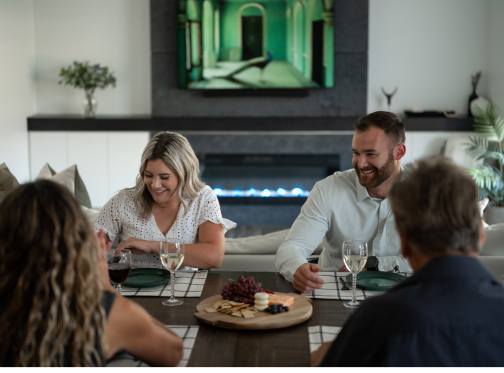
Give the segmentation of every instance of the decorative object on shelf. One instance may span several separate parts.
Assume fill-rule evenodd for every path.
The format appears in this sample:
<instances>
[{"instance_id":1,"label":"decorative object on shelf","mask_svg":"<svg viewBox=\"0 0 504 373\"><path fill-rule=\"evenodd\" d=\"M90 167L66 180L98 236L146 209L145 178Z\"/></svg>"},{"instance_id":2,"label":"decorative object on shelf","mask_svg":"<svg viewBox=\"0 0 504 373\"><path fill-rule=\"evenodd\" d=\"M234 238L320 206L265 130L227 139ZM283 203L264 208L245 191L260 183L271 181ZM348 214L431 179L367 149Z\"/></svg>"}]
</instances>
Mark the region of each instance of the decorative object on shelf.
<instances>
[{"instance_id":1,"label":"decorative object on shelf","mask_svg":"<svg viewBox=\"0 0 504 373\"><path fill-rule=\"evenodd\" d=\"M398 89L397 87L397 85L392 93L386 93L382 86L381 89L383 93L386 97L387 98L388 110L390 113L391 109L391 100L392 98L396 93Z\"/></svg>"},{"instance_id":2,"label":"decorative object on shelf","mask_svg":"<svg viewBox=\"0 0 504 373\"><path fill-rule=\"evenodd\" d=\"M59 75L62 79L59 84L71 85L75 88L79 88L84 89L86 98L84 111L84 115L91 118L95 117L96 113L97 103L94 97L94 92L97 87L103 89L110 85L115 87L116 79L113 74L109 71L108 67L102 67L98 64L91 66L87 61L83 62L74 61L68 68L62 68Z\"/></svg>"},{"instance_id":3,"label":"decorative object on shelf","mask_svg":"<svg viewBox=\"0 0 504 373\"><path fill-rule=\"evenodd\" d=\"M476 106L482 108L486 108L490 102L490 101L483 97L479 96L470 103L470 108L471 116L475 116L476 112Z\"/></svg>"},{"instance_id":4,"label":"decorative object on shelf","mask_svg":"<svg viewBox=\"0 0 504 373\"><path fill-rule=\"evenodd\" d=\"M472 108L471 103L479 97L476 93L477 86L481 77L481 70L474 75L471 75L471 80L473 88L473 91L469 98L468 105L468 117L472 117L476 115L475 114ZM485 106L481 106L479 107L483 107Z\"/></svg>"},{"instance_id":5,"label":"decorative object on shelf","mask_svg":"<svg viewBox=\"0 0 504 373\"><path fill-rule=\"evenodd\" d=\"M422 110L418 111L418 110L414 111L414 110L409 111L405 110L404 113L405 113L407 117L440 117L455 118L459 116L455 110L428 110L426 111Z\"/></svg>"},{"instance_id":6,"label":"decorative object on shelf","mask_svg":"<svg viewBox=\"0 0 504 373\"><path fill-rule=\"evenodd\" d=\"M504 187L503 173L504 153L503 145L504 137L504 120L500 115L500 108L496 105L489 104L485 110L475 106L474 129L478 136L470 137L470 143L465 143L467 153L476 159L485 161L481 167L468 169L480 190L480 199L489 198L490 203L486 210L491 210L493 206L501 209L500 211L504 212ZM492 224L503 221L487 221L487 223ZM504 213L501 213L502 216L504 220ZM493 213L490 215L499 215Z\"/></svg>"}]
</instances>

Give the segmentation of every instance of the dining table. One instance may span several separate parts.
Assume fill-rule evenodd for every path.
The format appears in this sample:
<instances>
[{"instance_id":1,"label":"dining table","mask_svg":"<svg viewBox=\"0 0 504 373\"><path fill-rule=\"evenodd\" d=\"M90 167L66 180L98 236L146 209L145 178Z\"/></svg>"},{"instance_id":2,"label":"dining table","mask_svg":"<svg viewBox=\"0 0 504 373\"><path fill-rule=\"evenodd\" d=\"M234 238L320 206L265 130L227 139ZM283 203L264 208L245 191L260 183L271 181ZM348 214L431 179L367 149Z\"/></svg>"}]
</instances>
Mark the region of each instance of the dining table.
<instances>
[{"instance_id":1,"label":"dining table","mask_svg":"<svg viewBox=\"0 0 504 373\"><path fill-rule=\"evenodd\" d=\"M182 298L184 304L174 307L167 307L160 303L166 298L158 297L128 297L133 301L145 308L151 316L166 325L199 325L199 330L187 366L196 367L310 367L310 345L308 333L308 328L314 326L342 326L354 310L345 307L342 300L311 299L313 310L312 316L308 320L296 325L280 329L264 330L232 330L208 325L198 321L193 315L197 311L196 307L202 300L221 293L222 287L231 279L237 279L241 274L245 277L253 276L256 283L260 282L263 289L268 289L274 292L285 293L298 293L290 282L278 273L270 272L244 272L210 271L207 276L201 297L193 298Z\"/></svg>"}]
</instances>

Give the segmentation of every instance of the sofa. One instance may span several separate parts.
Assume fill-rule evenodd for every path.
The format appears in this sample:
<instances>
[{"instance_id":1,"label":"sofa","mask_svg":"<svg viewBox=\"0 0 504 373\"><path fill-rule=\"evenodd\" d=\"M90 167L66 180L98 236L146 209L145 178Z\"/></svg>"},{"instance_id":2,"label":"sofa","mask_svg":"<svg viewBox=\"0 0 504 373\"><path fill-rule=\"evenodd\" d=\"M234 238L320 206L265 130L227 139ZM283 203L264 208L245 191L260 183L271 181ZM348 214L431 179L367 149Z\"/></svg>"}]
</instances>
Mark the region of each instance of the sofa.
<instances>
[{"instance_id":1,"label":"sofa","mask_svg":"<svg viewBox=\"0 0 504 373\"><path fill-rule=\"evenodd\" d=\"M223 262L220 268L212 270L219 271L267 272L277 272L275 265L275 255L278 248L288 234L288 230L283 230L260 236L255 236L243 238L226 239L226 251ZM479 260L495 277L504 274L504 223L487 226L485 229L486 241L480 253ZM316 258L320 253L322 249L320 244L310 258Z\"/></svg>"}]
</instances>

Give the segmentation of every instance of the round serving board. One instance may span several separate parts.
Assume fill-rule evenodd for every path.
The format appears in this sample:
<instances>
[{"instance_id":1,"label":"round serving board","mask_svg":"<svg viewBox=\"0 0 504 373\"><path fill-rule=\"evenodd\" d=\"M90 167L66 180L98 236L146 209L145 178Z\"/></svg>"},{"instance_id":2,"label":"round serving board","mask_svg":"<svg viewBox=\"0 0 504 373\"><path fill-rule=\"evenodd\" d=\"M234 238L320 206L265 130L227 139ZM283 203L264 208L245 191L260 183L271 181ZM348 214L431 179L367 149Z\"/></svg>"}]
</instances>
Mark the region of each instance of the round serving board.
<instances>
[{"instance_id":1,"label":"round serving board","mask_svg":"<svg viewBox=\"0 0 504 373\"><path fill-rule=\"evenodd\" d=\"M194 313L195 318L204 323L227 329L247 329L256 330L279 329L299 324L309 319L312 314L312 307L310 299L301 295L292 293L287 294L277 293L276 294L286 295L294 297L294 302L290 307L289 312L283 312L275 315L265 312L258 312L254 314L254 318L246 319L242 317L237 317L221 313L222 312L208 313L203 309L213 306L217 301L222 299L221 295L215 295L200 302L197 306L198 312Z\"/></svg>"}]
</instances>

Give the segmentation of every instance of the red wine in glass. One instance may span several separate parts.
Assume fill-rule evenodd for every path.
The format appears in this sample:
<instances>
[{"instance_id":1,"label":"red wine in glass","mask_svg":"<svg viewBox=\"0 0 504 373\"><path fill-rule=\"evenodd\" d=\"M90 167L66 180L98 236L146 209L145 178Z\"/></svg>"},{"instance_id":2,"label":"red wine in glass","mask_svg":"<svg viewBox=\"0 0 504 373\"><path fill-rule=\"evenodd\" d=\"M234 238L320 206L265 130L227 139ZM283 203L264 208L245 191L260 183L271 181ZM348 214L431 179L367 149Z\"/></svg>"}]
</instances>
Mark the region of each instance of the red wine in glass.
<instances>
[{"instance_id":1,"label":"red wine in glass","mask_svg":"<svg viewBox=\"0 0 504 373\"><path fill-rule=\"evenodd\" d=\"M122 284L126 280L129 275L131 269L131 265L122 263L116 263L112 264L108 265L109 276L112 281L117 284Z\"/></svg>"},{"instance_id":2,"label":"red wine in glass","mask_svg":"<svg viewBox=\"0 0 504 373\"><path fill-rule=\"evenodd\" d=\"M127 249L122 249L118 250L110 250L107 255L107 260L110 280L116 285L117 290L121 295L121 285L127 278L129 276L132 265L131 251Z\"/></svg>"}]
</instances>

